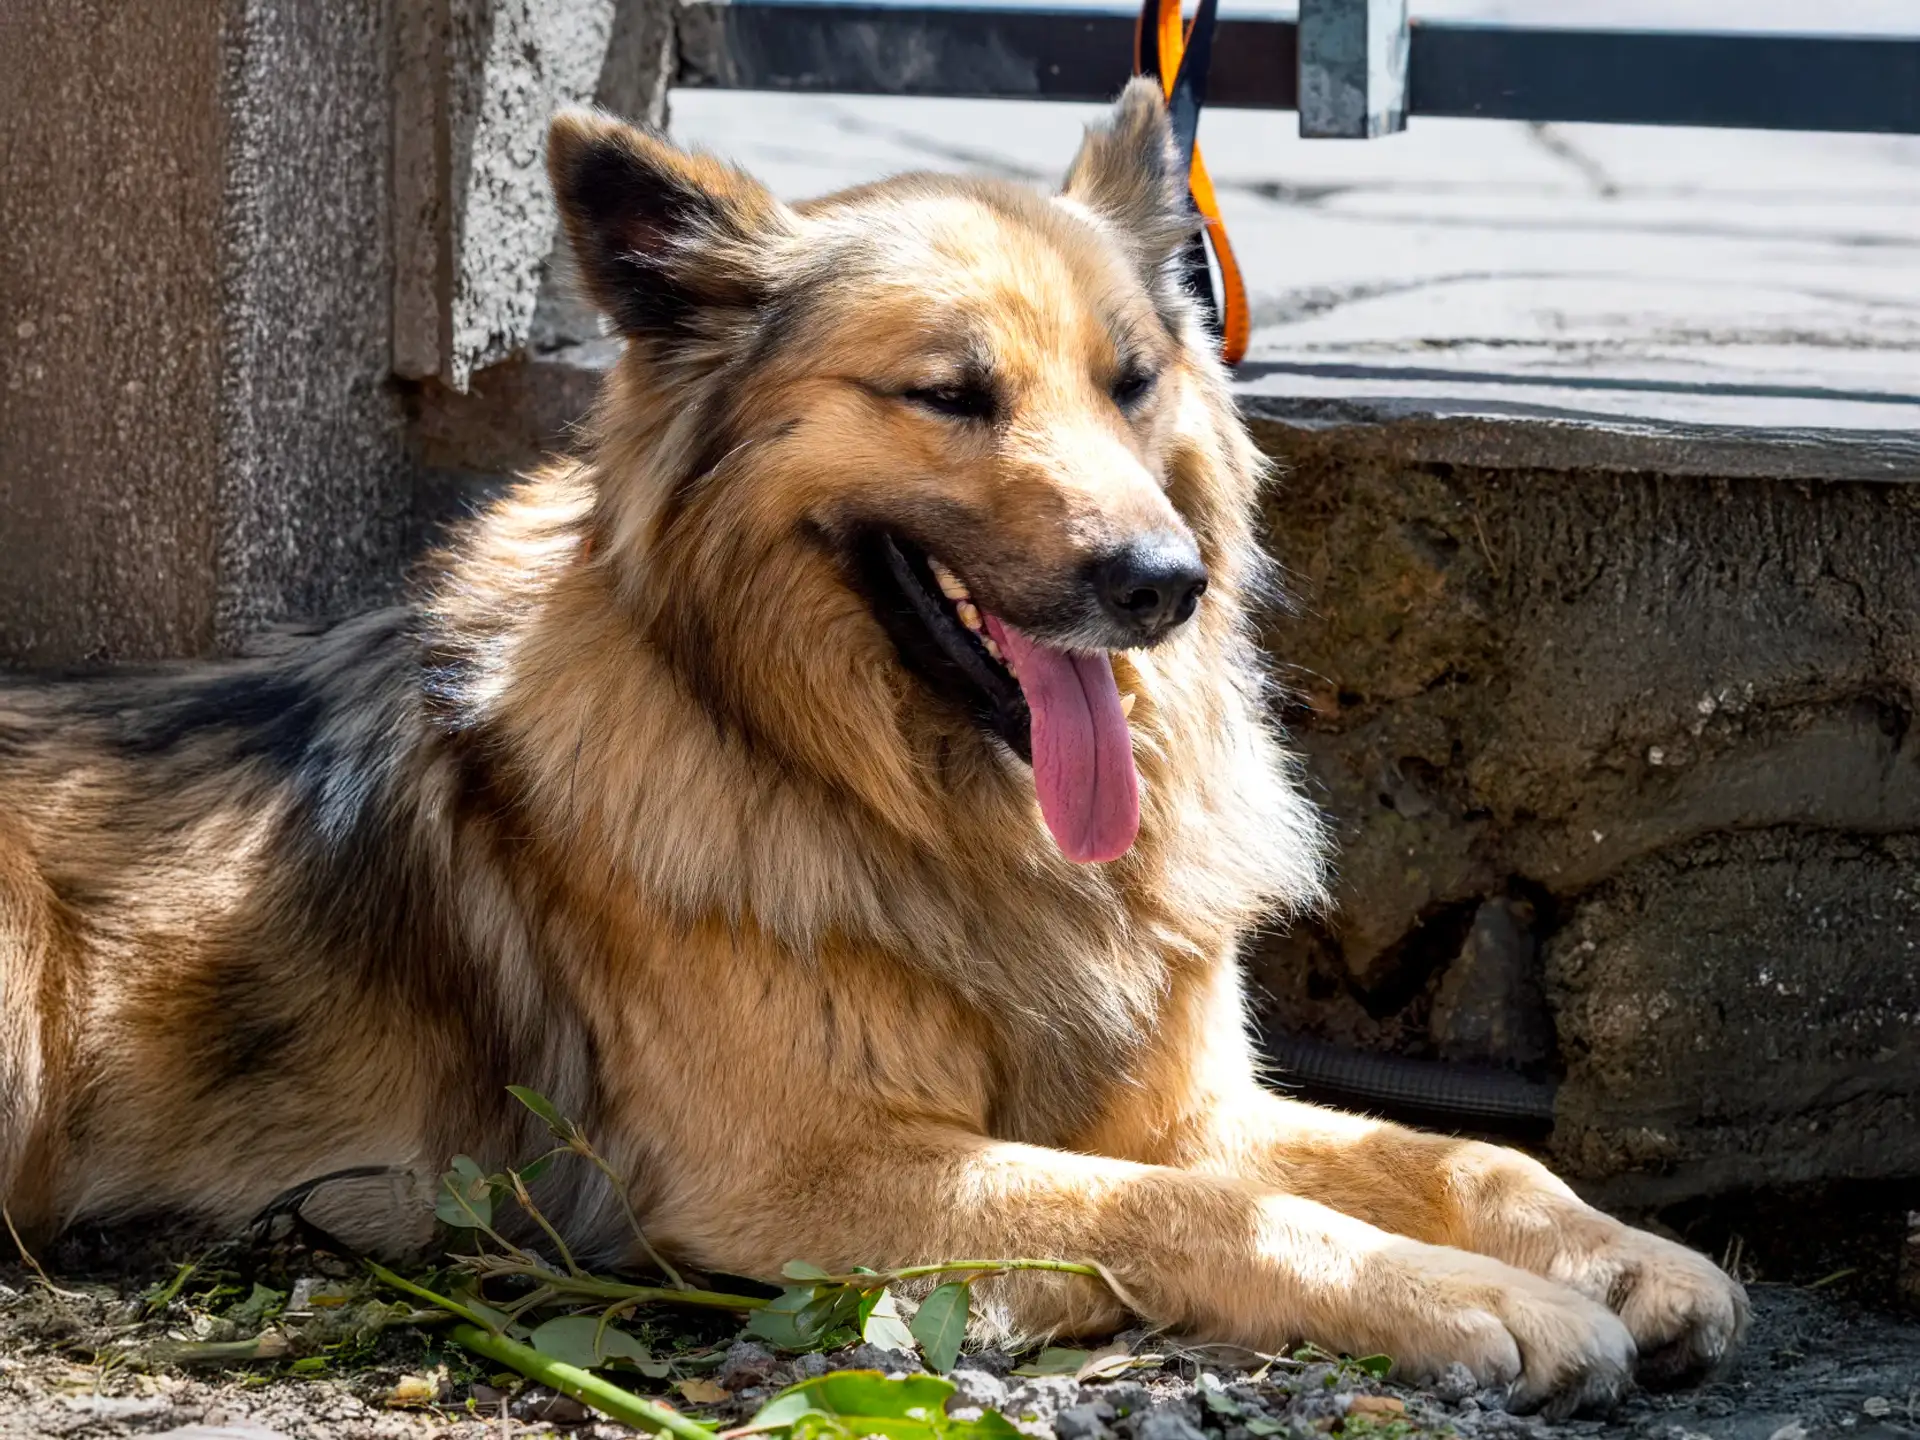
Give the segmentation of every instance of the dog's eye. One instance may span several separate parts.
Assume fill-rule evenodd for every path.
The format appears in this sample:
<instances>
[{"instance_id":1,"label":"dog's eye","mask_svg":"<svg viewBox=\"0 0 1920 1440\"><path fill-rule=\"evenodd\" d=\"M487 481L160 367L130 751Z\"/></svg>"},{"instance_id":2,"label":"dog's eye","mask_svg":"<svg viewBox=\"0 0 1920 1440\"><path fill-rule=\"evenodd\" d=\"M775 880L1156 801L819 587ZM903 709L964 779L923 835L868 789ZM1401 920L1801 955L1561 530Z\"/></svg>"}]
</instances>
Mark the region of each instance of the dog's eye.
<instances>
[{"instance_id":1,"label":"dog's eye","mask_svg":"<svg viewBox=\"0 0 1920 1440\"><path fill-rule=\"evenodd\" d=\"M908 389L901 397L908 402L950 418L974 420L991 418L997 406L993 393L985 386L965 384L947 387Z\"/></svg>"},{"instance_id":2,"label":"dog's eye","mask_svg":"<svg viewBox=\"0 0 1920 1440\"><path fill-rule=\"evenodd\" d=\"M1114 382L1111 391L1112 399L1123 409L1130 409L1146 397L1155 384L1156 376L1150 372L1130 370Z\"/></svg>"}]
</instances>

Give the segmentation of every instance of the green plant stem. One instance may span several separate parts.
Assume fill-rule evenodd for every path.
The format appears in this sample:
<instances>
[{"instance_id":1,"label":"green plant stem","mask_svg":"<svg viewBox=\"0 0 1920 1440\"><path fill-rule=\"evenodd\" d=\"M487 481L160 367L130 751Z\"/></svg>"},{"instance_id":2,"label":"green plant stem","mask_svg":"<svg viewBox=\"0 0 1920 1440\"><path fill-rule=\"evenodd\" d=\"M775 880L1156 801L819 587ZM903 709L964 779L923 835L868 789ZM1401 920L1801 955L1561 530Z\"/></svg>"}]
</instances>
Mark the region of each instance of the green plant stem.
<instances>
[{"instance_id":1,"label":"green plant stem","mask_svg":"<svg viewBox=\"0 0 1920 1440\"><path fill-rule=\"evenodd\" d=\"M519 1323L523 1315L537 1310L553 1301L557 1294L549 1287L543 1285L515 1304L504 1312L508 1325Z\"/></svg>"},{"instance_id":2,"label":"green plant stem","mask_svg":"<svg viewBox=\"0 0 1920 1440\"><path fill-rule=\"evenodd\" d=\"M585 1274L578 1265L564 1240L534 1203L520 1174L510 1171L510 1176L516 1199L523 1209L544 1231L555 1246L570 1275L577 1276Z\"/></svg>"},{"instance_id":3,"label":"green plant stem","mask_svg":"<svg viewBox=\"0 0 1920 1440\"><path fill-rule=\"evenodd\" d=\"M385 1284L429 1303L475 1326L491 1332L493 1327L479 1314L451 1298L439 1294L408 1280L374 1261L363 1261L371 1273Z\"/></svg>"},{"instance_id":4,"label":"green plant stem","mask_svg":"<svg viewBox=\"0 0 1920 1440\"><path fill-rule=\"evenodd\" d=\"M633 1208L627 1187L609 1164L585 1141L584 1136L578 1136L576 1149L599 1169L612 1187L621 1204L631 1229L650 1260L675 1289L684 1290L688 1288L684 1279L676 1269L657 1252L646 1235Z\"/></svg>"},{"instance_id":5,"label":"green plant stem","mask_svg":"<svg viewBox=\"0 0 1920 1440\"><path fill-rule=\"evenodd\" d=\"M715 1432L673 1410L614 1385L585 1370L552 1359L535 1350L470 1323L458 1323L446 1332L456 1343L601 1411L610 1418L660 1434L671 1434L685 1440L712 1440Z\"/></svg>"},{"instance_id":6,"label":"green plant stem","mask_svg":"<svg viewBox=\"0 0 1920 1440\"><path fill-rule=\"evenodd\" d=\"M977 1278L1019 1271L1040 1271L1071 1274L1102 1280L1108 1279L1101 1267L1085 1263L1038 1259L1008 1259L1004 1260L964 1260L904 1267L882 1272L858 1272L816 1278L813 1283L820 1285L838 1284L870 1289L899 1281L951 1273L972 1272Z\"/></svg>"},{"instance_id":7,"label":"green plant stem","mask_svg":"<svg viewBox=\"0 0 1920 1440\"><path fill-rule=\"evenodd\" d=\"M735 1311L748 1311L762 1308L770 1302L764 1298L693 1289L640 1286L602 1279L589 1275L560 1275L546 1269L525 1266L515 1260L484 1257L469 1264L475 1273L490 1277L519 1276L535 1279L559 1296L576 1296L632 1304L663 1303Z\"/></svg>"}]
</instances>

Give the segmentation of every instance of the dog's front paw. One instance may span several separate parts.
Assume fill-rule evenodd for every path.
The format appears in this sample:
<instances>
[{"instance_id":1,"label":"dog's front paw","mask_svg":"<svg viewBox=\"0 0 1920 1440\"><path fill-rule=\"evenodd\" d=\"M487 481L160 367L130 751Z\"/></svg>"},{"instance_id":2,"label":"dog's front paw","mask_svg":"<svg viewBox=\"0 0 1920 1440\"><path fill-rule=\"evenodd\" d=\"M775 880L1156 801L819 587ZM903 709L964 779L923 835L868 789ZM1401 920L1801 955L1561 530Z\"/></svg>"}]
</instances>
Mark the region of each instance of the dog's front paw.
<instances>
[{"instance_id":1,"label":"dog's front paw","mask_svg":"<svg viewBox=\"0 0 1920 1440\"><path fill-rule=\"evenodd\" d=\"M1737 1350L1748 1324L1748 1303L1744 1288L1706 1257L1684 1246L1622 1224L1608 1242L1590 1257L1581 1289L1603 1300L1624 1321L1640 1352L1639 1381L1653 1388L1688 1384L1712 1373Z\"/></svg>"},{"instance_id":2,"label":"dog's front paw","mask_svg":"<svg viewBox=\"0 0 1920 1440\"><path fill-rule=\"evenodd\" d=\"M1455 1362L1464 1363L1482 1385L1504 1387L1516 1411L1540 1410L1555 1419L1581 1411L1607 1411L1618 1401L1635 1373L1636 1347L1627 1327L1607 1308L1569 1288L1490 1259L1460 1251L1408 1242L1380 1257L1394 1274L1393 1291L1409 1284L1413 1298L1387 1346L1399 1373L1410 1379L1431 1378Z\"/></svg>"}]
</instances>

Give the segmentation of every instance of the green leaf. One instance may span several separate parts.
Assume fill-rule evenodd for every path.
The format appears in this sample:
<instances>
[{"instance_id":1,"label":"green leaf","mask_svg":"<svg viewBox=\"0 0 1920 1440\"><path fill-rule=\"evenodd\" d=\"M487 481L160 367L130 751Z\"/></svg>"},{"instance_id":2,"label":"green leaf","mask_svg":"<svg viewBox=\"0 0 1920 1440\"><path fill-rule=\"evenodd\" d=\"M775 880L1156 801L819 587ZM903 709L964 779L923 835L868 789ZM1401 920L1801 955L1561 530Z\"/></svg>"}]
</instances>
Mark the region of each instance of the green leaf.
<instances>
[{"instance_id":1,"label":"green leaf","mask_svg":"<svg viewBox=\"0 0 1920 1440\"><path fill-rule=\"evenodd\" d=\"M546 1123L556 1138L566 1141L573 1137L575 1128L544 1095L528 1087L509 1085L507 1091L529 1110Z\"/></svg>"},{"instance_id":2,"label":"green leaf","mask_svg":"<svg viewBox=\"0 0 1920 1440\"><path fill-rule=\"evenodd\" d=\"M857 1320L860 1292L847 1287L790 1286L765 1307L754 1312L747 1323L746 1333L766 1340L787 1351L803 1351L821 1348Z\"/></svg>"},{"instance_id":3,"label":"green leaf","mask_svg":"<svg viewBox=\"0 0 1920 1440\"><path fill-rule=\"evenodd\" d=\"M976 1420L969 1422L952 1422L948 1435L974 1437L974 1440L1023 1440L1024 1433L997 1411L988 1409Z\"/></svg>"},{"instance_id":4,"label":"green leaf","mask_svg":"<svg viewBox=\"0 0 1920 1440\"><path fill-rule=\"evenodd\" d=\"M862 1340L884 1349L913 1353L916 1348L916 1338L901 1315L892 1293L884 1289L863 1293L860 1298L858 1315Z\"/></svg>"},{"instance_id":5,"label":"green leaf","mask_svg":"<svg viewBox=\"0 0 1920 1440\"><path fill-rule=\"evenodd\" d=\"M816 1300L792 1319L802 1333L826 1338L826 1332L849 1327L860 1315L860 1291L837 1288L822 1288Z\"/></svg>"},{"instance_id":6,"label":"green leaf","mask_svg":"<svg viewBox=\"0 0 1920 1440\"><path fill-rule=\"evenodd\" d=\"M782 1267L782 1275L790 1280L803 1281L824 1280L830 1278L831 1273L814 1263L802 1260L791 1260Z\"/></svg>"},{"instance_id":7,"label":"green leaf","mask_svg":"<svg viewBox=\"0 0 1920 1440\"><path fill-rule=\"evenodd\" d=\"M550 1153L537 1158L519 1170L518 1174L523 1182L530 1184L538 1179L552 1167L554 1157Z\"/></svg>"},{"instance_id":8,"label":"green leaf","mask_svg":"<svg viewBox=\"0 0 1920 1440\"><path fill-rule=\"evenodd\" d=\"M1242 1414L1242 1406L1226 1394L1218 1378L1210 1374L1201 1374L1198 1384L1198 1393L1208 1410L1223 1417L1236 1418Z\"/></svg>"},{"instance_id":9,"label":"green leaf","mask_svg":"<svg viewBox=\"0 0 1920 1440\"><path fill-rule=\"evenodd\" d=\"M278 1313L287 1297L286 1293L255 1282L251 1292L246 1299L228 1310L227 1316L239 1329L258 1329L270 1316Z\"/></svg>"},{"instance_id":10,"label":"green leaf","mask_svg":"<svg viewBox=\"0 0 1920 1440\"><path fill-rule=\"evenodd\" d=\"M950 1370L956 1361L965 1337L970 1311L970 1282L944 1283L932 1291L921 1304L911 1323L910 1334L918 1343L929 1367L938 1372Z\"/></svg>"},{"instance_id":11,"label":"green leaf","mask_svg":"<svg viewBox=\"0 0 1920 1440\"><path fill-rule=\"evenodd\" d=\"M1257 1437L1267 1437L1286 1433L1290 1427L1287 1422L1266 1416L1255 1415L1246 1418L1242 1423L1249 1433Z\"/></svg>"},{"instance_id":12,"label":"green leaf","mask_svg":"<svg viewBox=\"0 0 1920 1440\"><path fill-rule=\"evenodd\" d=\"M450 1169L442 1175L435 1207L436 1218L455 1228L474 1229L490 1225L492 1220L492 1183L469 1156L458 1155L453 1158Z\"/></svg>"},{"instance_id":13,"label":"green leaf","mask_svg":"<svg viewBox=\"0 0 1920 1440\"><path fill-rule=\"evenodd\" d=\"M506 1332L509 1327L509 1321L506 1313L486 1303L480 1298L477 1283L469 1281L458 1286L452 1291L450 1297L496 1332Z\"/></svg>"},{"instance_id":14,"label":"green leaf","mask_svg":"<svg viewBox=\"0 0 1920 1440\"><path fill-rule=\"evenodd\" d=\"M614 1359L651 1363L652 1357L648 1348L633 1336L613 1326L603 1326L598 1316L570 1315L547 1320L534 1330L528 1342L533 1348L551 1359L583 1369L597 1368Z\"/></svg>"},{"instance_id":15,"label":"green leaf","mask_svg":"<svg viewBox=\"0 0 1920 1440\"><path fill-rule=\"evenodd\" d=\"M1015 1369L1010 1373L1025 1377L1033 1377L1063 1375L1076 1375L1089 1358L1089 1351L1062 1347L1047 1347L1032 1361Z\"/></svg>"},{"instance_id":16,"label":"green leaf","mask_svg":"<svg viewBox=\"0 0 1920 1440\"><path fill-rule=\"evenodd\" d=\"M1356 1359L1352 1362L1354 1366L1376 1379L1385 1379L1390 1374L1394 1363L1392 1357L1384 1354L1375 1354Z\"/></svg>"},{"instance_id":17,"label":"green leaf","mask_svg":"<svg viewBox=\"0 0 1920 1440\"><path fill-rule=\"evenodd\" d=\"M775 1310L770 1306L756 1311L749 1317L742 1334L766 1341L778 1349L786 1351L803 1351L810 1348L808 1341L802 1337L794 1323L794 1317L791 1313Z\"/></svg>"},{"instance_id":18,"label":"green leaf","mask_svg":"<svg viewBox=\"0 0 1920 1440\"><path fill-rule=\"evenodd\" d=\"M892 1440L921 1440L970 1432L946 1416L945 1407L955 1388L951 1382L922 1374L891 1381L876 1370L835 1372L793 1385L769 1401L742 1430L746 1432L790 1431L794 1434L849 1440L877 1435Z\"/></svg>"},{"instance_id":19,"label":"green leaf","mask_svg":"<svg viewBox=\"0 0 1920 1440\"><path fill-rule=\"evenodd\" d=\"M785 1287L779 1296L769 1302L766 1308L790 1314L796 1314L813 1304L820 1294L819 1287L808 1284Z\"/></svg>"}]
</instances>

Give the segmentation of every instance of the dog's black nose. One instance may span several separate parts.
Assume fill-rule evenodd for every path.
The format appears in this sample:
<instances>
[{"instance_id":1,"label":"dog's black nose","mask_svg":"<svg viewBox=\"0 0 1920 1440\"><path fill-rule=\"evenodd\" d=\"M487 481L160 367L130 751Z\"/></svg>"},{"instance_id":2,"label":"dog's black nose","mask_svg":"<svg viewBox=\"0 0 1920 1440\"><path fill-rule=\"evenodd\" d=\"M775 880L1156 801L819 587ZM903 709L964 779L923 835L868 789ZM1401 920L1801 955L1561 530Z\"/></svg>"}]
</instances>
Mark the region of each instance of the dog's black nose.
<instances>
[{"instance_id":1,"label":"dog's black nose","mask_svg":"<svg viewBox=\"0 0 1920 1440\"><path fill-rule=\"evenodd\" d=\"M1132 542L1100 565L1096 582L1102 607L1110 617L1149 644L1190 618L1207 586L1207 575L1193 538L1169 533L1151 536Z\"/></svg>"}]
</instances>

